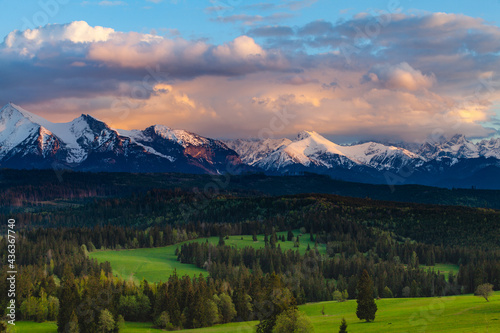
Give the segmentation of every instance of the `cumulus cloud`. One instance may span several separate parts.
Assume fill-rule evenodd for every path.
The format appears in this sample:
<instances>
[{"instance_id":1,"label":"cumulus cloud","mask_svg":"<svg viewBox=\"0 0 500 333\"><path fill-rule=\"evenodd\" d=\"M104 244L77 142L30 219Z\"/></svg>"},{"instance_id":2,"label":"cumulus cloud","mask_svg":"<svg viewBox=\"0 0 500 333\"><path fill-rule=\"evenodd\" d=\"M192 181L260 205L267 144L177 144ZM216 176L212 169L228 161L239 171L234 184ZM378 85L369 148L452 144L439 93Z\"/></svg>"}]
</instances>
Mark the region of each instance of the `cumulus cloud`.
<instances>
[{"instance_id":1,"label":"cumulus cloud","mask_svg":"<svg viewBox=\"0 0 500 333\"><path fill-rule=\"evenodd\" d=\"M498 121L492 107L500 100L500 76L496 69L500 67L500 29L479 19L460 15L433 13L418 15L396 14L380 17L365 14L340 22L316 21L297 27L273 25L263 21L240 36L219 44L212 44L206 41L131 32L126 33L103 27L93 27L84 22L78 22L10 33L0 45L0 101L4 103L11 100L56 121L67 120L84 112L93 114L117 127L138 128L154 123L161 123L215 137L256 137L262 128L268 127L278 109L293 115L275 136L291 135L306 127L325 134L371 139L386 137L412 140L425 137L437 129L446 134L462 133L476 137L487 136L496 130L487 127Z\"/></svg>"},{"instance_id":2,"label":"cumulus cloud","mask_svg":"<svg viewBox=\"0 0 500 333\"><path fill-rule=\"evenodd\" d=\"M365 81L378 83L382 84L385 88L392 89L404 89L412 91L429 88L435 83L435 77L432 73L429 75L425 75L420 71L415 69L405 62L395 65L384 64L382 65L375 65L364 77Z\"/></svg>"},{"instance_id":3,"label":"cumulus cloud","mask_svg":"<svg viewBox=\"0 0 500 333\"><path fill-rule=\"evenodd\" d=\"M5 39L3 45L3 51L16 52L21 55L32 55L45 45L56 44L60 44L66 42L77 43L89 43L105 41L114 33L114 29L97 26L93 27L89 26L85 21L76 21L69 24L62 25L56 24L48 25L42 28L30 29L23 31L16 30L8 34Z\"/></svg>"}]
</instances>

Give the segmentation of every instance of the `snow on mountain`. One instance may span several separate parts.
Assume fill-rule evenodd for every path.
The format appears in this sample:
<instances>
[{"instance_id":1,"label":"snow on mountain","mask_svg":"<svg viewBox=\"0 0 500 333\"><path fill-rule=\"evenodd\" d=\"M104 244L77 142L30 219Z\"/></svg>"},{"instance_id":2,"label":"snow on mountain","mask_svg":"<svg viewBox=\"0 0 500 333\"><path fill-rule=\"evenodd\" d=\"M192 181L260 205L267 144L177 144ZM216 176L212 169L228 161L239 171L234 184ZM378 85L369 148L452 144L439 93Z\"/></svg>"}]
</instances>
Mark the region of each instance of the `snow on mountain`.
<instances>
[{"instance_id":1,"label":"snow on mountain","mask_svg":"<svg viewBox=\"0 0 500 333\"><path fill-rule=\"evenodd\" d=\"M432 184L447 178L461 179L470 174L476 174L487 167L500 167L500 138L473 143L460 134L448 139L444 137L423 144L411 143L392 144L388 143L366 142L347 146L336 144L314 131L302 131L293 139L242 139L222 141L204 137L197 134L160 125L154 125L142 130L117 130L88 115L83 115L68 123L54 123L10 103L0 109L0 167L15 168L50 168L55 164L76 170L91 171L161 172L210 173L267 171L272 174L297 173L307 171L327 174L346 180L384 182L386 171L397 173L402 170L411 169L409 182Z\"/></svg>"},{"instance_id":2,"label":"snow on mountain","mask_svg":"<svg viewBox=\"0 0 500 333\"><path fill-rule=\"evenodd\" d=\"M497 159L500 159L500 138L493 138L489 140L483 140L481 141L477 144L478 148L479 154L487 158L493 157Z\"/></svg>"},{"instance_id":3,"label":"snow on mountain","mask_svg":"<svg viewBox=\"0 0 500 333\"><path fill-rule=\"evenodd\" d=\"M43 168L50 167L54 163L68 167L85 170L150 171L168 171L200 173L222 173L230 165L239 166L243 165L237 154L221 141L203 137L183 130L177 130L161 125L155 125L142 130L114 130L106 124L88 115L83 115L67 123L53 123L27 111L16 105L9 103L0 110L0 167Z\"/></svg>"},{"instance_id":4,"label":"snow on mountain","mask_svg":"<svg viewBox=\"0 0 500 333\"><path fill-rule=\"evenodd\" d=\"M32 121L32 120L11 104L8 104L0 110L0 159L4 157L9 151L20 144L29 137L38 133L40 126Z\"/></svg>"},{"instance_id":5,"label":"snow on mountain","mask_svg":"<svg viewBox=\"0 0 500 333\"><path fill-rule=\"evenodd\" d=\"M90 128L89 122L98 121L88 115L83 115L68 123L53 123L43 118L29 112L14 104L10 103L0 110L0 144L2 147L0 151L0 159L10 150L18 145L35 132L39 131L46 142L48 136L53 136L52 140L56 140L60 142L61 148L65 148L67 153L65 162L70 163L79 163L87 157L89 146L93 144L101 144L110 138L113 131L105 126L104 126L96 133L95 129ZM44 142L41 146L43 155L47 146Z\"/></svg>"},{"instance_id":6,"label":"snow on mountain","mask_svg":"<svg viewBox=\"0 0 500 333\"><path fill-rule=\"evenodd\" d=\"M465 136L460 134L456 134L448 140L444 139L437 142L425 142L419 152L420 154L428 159L435 159L440 160L444 158L452 159L456 163L459 159L470 158L477 158L481 156L477 145L467 140Z\"/></svg>"},{"instance_id":7,"label":"snow on mountain","mask_svg":"<svg viewBox=\"0 0 500 333\"><path fill-rule=\"evenodd\" d=\"M277 150L283 146L289 145L292 141L288 139L284 138L285 139L267 139L263 140L251 139L247 139L225 140L224 143L230 148L237 152L240 156L243 162L250 165L254 165L260 160L264 158L274 151Z\"/></svg>"},{"instance_id":8,"label":"snow on mountain","mask_svg":"<svg viewBox=\"0 0 500 333\"><path fill-rule=\"evenodd\" d=\"M365 142L367 143L349 146L342 146L342 149L345 154L352 159L357 161L365 165L373 167L379 170L399 169L409 164L417 167L421 165L425 162L424 158L405 149L393 146L388 146L380 143L370 142Z\"/></svg>"},{"instance_id":9,"label":"snow on mountain","mask_svg":"<svg viewBox=\"0 0 500 333\"><path fill-rule=\"evenodd\" d=\"M279 170L292 165L319 167L330 169L336 167L352 168L357 165L369 166L381 170L393 168L399 168L415 160L419 165L425 162L423 158L405 149L371 142L350 146L341 146L330 141L314 131L301 131L294 140L284 139L273 140L269 139L261 141L255 140L238 140L226 141L227 144L241 155L244 162L260 167L266 170Z\"/></svg>"},{"instance_id":10,"label":"snow on mountain","mask_svg":"<svg viewBox=\"0 0 500 333\"><path fill-rule=\"evenodd\" d=\"M129 138L131 142L136 144L143 148L147 152L169 160L170 162L174 162L176 159L175 157L166 155L161 153L157 151L153 148L140 142L151 142L152 138L148 137L143 131L139 130L124 130L120 129L115 131L120 135Z\"/></svg>"},{"instance_id":11,"label":"snow on mountain","mask_svg":"<svg viewBox=\"0 0 500 333\"><path fill-rule=\"evenodd\" d=\"M200 146L210 144L210 140L192 133L188 132L184 130L180 130L172 129L166 126L162 125L154 125L152 128L157 135L167 140L175 142L186 148L188 145L195 146Z\"/></svg>"}]
</instances>

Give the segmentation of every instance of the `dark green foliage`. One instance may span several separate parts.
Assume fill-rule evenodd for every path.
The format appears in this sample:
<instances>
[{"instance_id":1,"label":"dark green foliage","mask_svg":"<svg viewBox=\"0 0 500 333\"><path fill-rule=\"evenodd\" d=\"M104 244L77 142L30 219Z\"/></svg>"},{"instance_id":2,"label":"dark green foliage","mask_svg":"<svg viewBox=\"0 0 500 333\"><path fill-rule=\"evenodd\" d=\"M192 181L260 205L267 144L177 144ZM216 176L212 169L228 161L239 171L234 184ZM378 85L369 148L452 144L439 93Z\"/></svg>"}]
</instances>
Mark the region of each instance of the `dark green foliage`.
<instances>
[{"instance_id":1,"label":"dark green foliage","mask_svg":"<svg viewBox=\"0 0 500 333\"><path fill-rule=\"evenodd\" d=\"M91 333L99 330L101 313L106 308L111 315L117 331L119 319L156 321L167 316L172 329L204 327L218 322L259 320L262 332L272 330L277 317L287 309L306 302L331 300L336 289L340 292L339 300L358 297L364 268L372 274L371 297L410 296L434 296L474 292L479 285L492 282L494 289L500 288L500 254L498 245L500 213L493 210L394 203L326 195L299 195L280 197L257 196L253 193L242 196L230 195L209 196L185 219L179 207L200 204L193 193L176 190L152 190L135 194L122 193L114 198L84 200L84 189L91 191L95 187L91 175L73 175L69 177L88 177L88 183L80 182L76 188L67 187L67 192L55 185L50 195L76 196L77 206L48 210L43 206L13 214L18 222L18 304L26 303L30 296L36 304L45 303L28 317L40 321L57 316L59 333L68 329ZM210 277L164 277L169 281L152 286L144 280L139 286L123 281L112 281L110 263L99 264L86 256L86 252L98 249L126 249L163 246L221 234L219 247L204 241L180 244L176 253L180 262L191 263L208 270ZM279 237L277 232L285 232L287 241L301 242L291 231L298 229L317 244L305 254L292 250L283 251L277 241L285 241L285 235ZM255 239L265 232L268 246L263 248L225 246L224 235L253 235ZM459 273L450 275L448 281L440 274L422 269L419 264L431 265L437 262L460 265ZM6 266L0 268L0 306L6 305ZM22 200L44 197L41 188L31 187ZM7 254L7 243L4 237L0 242L0 253ZM154 179L168 182L177 177L164 175ZM266 302L278 302L270 312L265 307ZM291 301L279 303L280 295L288 295ZM55 307L54 299L60 302L59 312L50 309ZM55 276L62 277L60 287L55 282ZM320 254L321 247L326 247L327 256ZM106 197L109 190L103 188L102 196ZM119 179L127 183L127 175ZM187 183L195 180L187 175Z\"/></svg>"},{"instance_id":2,"label":"dark green foliage","mask_svg":"<svg viewBox=\"0 0 500 333\"><path fill-rule=\"evenodd\" d=\"M202 188L208 183L226 184L224 193L232 195L242 193L246 195L290 195L300 193L333 193L351 197L370 198L378 200L425 203L430 204L459 205L500 209L500 191L492 190L451 189L414 185L406 185L390 187L386 185L377 185L339 181L327 176L311 174L300 176L267 176L262 174L231 176L231 181L227 183L227 176L184 174L139 174L117 173L89 173L66 171L59 175L52 170L0 170L0 203L11 208L19 205L19 201L28 206L42 206L43 202L58 199L85 202L94 197L121 197L137 193L144 193L152 189L189 190L196 188Z\"/></svg>"},{"instance_id":3,"label":"dark green foliage","mask_svg":"<svg viewBox=\"0 0 500 333\"><path fill-rule=\"evenodd\" d=\"M348 326L346 321L345 318L342 318L341 324L339 328L339 333L346 333L348 332L347 329Z\"/></svg>"},{"instance_id":4,"label":"dark green foliage","mask_svg":"<svg viewBox=\"0 0 500 333\"><path fill-rule=\"evenodd\" d=\"M221 234L219 237L219 240L218 244L219 246L223 246L225 245L225 241L223 236Z\"/></svg>"},{"instance_id":5,"label":"dark green foliage","mask_svg":"<svg viewBox=\"0 0 500 333\"><path fill-rule=\"evenodd\" d=\"M79 333L80 331L78 322L78 318L75 312L76 311L73 311L70 316L68 323L64 326L63 331L65 333ZM58 332L60 326L58 324Z\"/></svg>"},{"instance_id":6,"label":"dark green foliage","mask_svg":"<svg viewBox=\"0 0 500 333\"><path fill-rule=\"evenodd\" d=\"M260 305L257 314L260 321L257 327L257 333L272 333L275 326L278 316L289 309L297 310L295 299L289 289L284 288L280 277L274 273L269 276L266 284L265 293L266 296L264 300Z\"/></svg>"},{"instance_id":7,"label":"dark green foliage","mask_svg":"<svg viewBox=\"0 0 500 333\"><path fill-rule=\"evenodd\" d=\"M80 303L80 299L75 281L75 278L71 267L67 265L64 270L64 275L62 279L62 286L60 296L59 294L60 308L58 318L57 320L58 332L62 333L67 330L67 325L71 326L71 330L75 330L74 315L77 308Z\"/></svg>"},{"instance_id":8,"label":"dark green foliage","mask_svg":"<svg viewBox=\"0 0 500 333\"><path fill-rule=\"evenodd\" d=\"M373 321L377 310L377 306L374 299L373 294L373 282L370 276L366 270L364 270L359 280L357 288L358 291L356 315L360 320Z\"/></svg>"},{"instance_id":9,"label":"dark green foliage","mask_svg":"<svg viewBox=\"0 0 500 333\"><path fill-rule=\"evenodd\" d=\"M382 297L385 298L392 298L394 297L392 292L389 287L386 286L383 291Z\"/></svg>"}]
</instances>

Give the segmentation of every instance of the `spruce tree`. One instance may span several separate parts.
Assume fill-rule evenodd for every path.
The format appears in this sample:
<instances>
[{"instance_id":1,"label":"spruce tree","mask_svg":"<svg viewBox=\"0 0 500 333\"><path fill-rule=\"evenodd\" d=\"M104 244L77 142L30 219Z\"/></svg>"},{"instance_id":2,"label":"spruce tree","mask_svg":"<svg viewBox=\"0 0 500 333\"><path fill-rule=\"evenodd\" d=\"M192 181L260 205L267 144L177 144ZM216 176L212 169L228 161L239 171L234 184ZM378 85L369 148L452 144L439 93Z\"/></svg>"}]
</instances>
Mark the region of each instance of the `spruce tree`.
<instances>
[{"instance_id":1,"label":"spruce tree","mask_svg":"<svg viewBox=\"0 0 500 333\"><path fill-rule=\"evenodd\" d=\"M366 270L364 270L361 277L358 282L357 291L358 289L357 306L356 315L360 320L373 321L375 318L375 314L377 310L377 306L374 300L373 295L373 282L371 278Z\"/></svg>"},{"instance_id":2,"label":"spruce tree","mask_svg":"<svg viewBox=\"0 0 500 333\"><path fill-rule=\"evenodd\" d=\"M61 293L59 298L60 302L59 312L57 320L58 332L65 332L70 321L73 313L77 306L80 302L76 284L74 276L72 272L72 267L66 265L64 269L64 273L62 281L62 286Z\"/></svg>"},{"instance_id":3,"label":"spruce tree","mask_svg":"<svg viewBox=\"0 0 500 333\"><path fill-rule=\"evenodd\" d=\"M64 332L71 333L78 333L80 332L78 323L78 319L76 314L74 310L71 314L69 322L68 322L65 330L64 331Z\"/></svg>"},{"instance_id":4,"label":"spruce tree","mask_svg":"<svg viewBox=\"0 0 500 333\"><path fill-rule=\"evenodd\" d=\"M339 328L339 333L345 333L349 332L347 330L347 323L345 319L346 318L342 318L341 324Z\"/></svg>"}]
</instances>

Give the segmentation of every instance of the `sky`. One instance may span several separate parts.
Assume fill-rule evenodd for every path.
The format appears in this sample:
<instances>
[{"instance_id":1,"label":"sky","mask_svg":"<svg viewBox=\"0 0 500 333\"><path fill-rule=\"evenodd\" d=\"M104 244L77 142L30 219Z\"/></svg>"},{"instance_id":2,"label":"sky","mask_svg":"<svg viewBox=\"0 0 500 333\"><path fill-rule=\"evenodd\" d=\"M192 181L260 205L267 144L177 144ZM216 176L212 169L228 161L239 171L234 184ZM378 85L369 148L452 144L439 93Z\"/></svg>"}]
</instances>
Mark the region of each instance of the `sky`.
<instances>
[{"instance_id":1,"label":"sky","mask_svg":"<svg viewBox=\"0 0 500 333\"><path fill-rule=\"evenodd\" d=\"M32 1L0 1L0 104L11 102L55 122L70 121L83 113L92 115L115 128L141 130L155 123L185 129L205 136L219 138L271 138L292 137L301 130L314 130L339 143L367 140L413 141L420 142L430 137L460 133L472 139L498 137L500 132L500 21L500 0L460 1L361 0L357 1L311 0L177 0L101 1L36 0Z\"/></svg>"}]
</instances>

